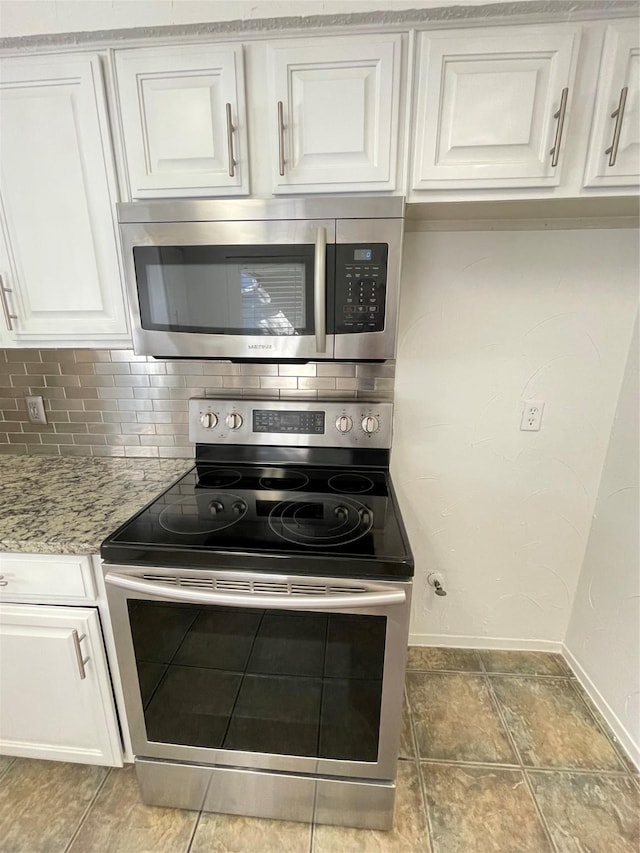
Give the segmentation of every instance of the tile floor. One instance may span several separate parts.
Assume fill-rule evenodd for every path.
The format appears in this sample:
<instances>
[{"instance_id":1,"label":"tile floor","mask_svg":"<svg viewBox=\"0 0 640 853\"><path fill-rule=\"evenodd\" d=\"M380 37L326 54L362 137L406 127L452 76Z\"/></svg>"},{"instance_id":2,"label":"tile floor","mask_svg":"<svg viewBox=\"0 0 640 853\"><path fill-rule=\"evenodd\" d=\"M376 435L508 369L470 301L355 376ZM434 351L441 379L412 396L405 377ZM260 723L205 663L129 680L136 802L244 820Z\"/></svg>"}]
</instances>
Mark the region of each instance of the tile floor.
<instances>
[{"instance_id":1,"label":"tile floor","mask_svg":"<svg viewBox=\"0 0 640 853\"><path fill-rule=\"evenodd\" d=\"M538 653L412 648L409 655L405 710L394 831L387 833L144 807L139 800L132 767L114 769L0 757L0 853L206 853L269 853L337 853L393 851L431 853L638 853L640 849L640 780L560 656Z\"/></svg>"}]
</instances>

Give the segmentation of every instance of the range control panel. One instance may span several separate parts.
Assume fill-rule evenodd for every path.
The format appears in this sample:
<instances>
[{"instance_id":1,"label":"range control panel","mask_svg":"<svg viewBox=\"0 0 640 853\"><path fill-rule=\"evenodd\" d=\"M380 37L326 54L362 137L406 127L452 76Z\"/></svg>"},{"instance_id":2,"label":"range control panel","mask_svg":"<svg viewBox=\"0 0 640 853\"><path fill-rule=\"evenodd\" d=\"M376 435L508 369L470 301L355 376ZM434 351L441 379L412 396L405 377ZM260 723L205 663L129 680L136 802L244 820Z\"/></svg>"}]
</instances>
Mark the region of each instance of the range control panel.
<instances>
[{"instance_id":1,"label":"range control panel","mask_svg":"<svg viewBox=\"0 0 640 853\"><path fill-rule=\"evenodd\" d=\"M189 401L189 433L191 441L198 443L225 444L345 447L388 449L391 445L392 417L392 403L367 401L331 402L316 401L305 403L300 401L228 400L213 398L196 398Z\"/></svg>"},{"instance_id":2,"label":"range control panel","mask_svg":"<svg viewBox=\"0 0 640 853\"><path fill-rule=\"evenodd\" d=\"M387 244L376 244L337 244L336 249L335 322L335 333L360 333L384 330L386 293L388 248Z\"/></svg>"}]
</instances>

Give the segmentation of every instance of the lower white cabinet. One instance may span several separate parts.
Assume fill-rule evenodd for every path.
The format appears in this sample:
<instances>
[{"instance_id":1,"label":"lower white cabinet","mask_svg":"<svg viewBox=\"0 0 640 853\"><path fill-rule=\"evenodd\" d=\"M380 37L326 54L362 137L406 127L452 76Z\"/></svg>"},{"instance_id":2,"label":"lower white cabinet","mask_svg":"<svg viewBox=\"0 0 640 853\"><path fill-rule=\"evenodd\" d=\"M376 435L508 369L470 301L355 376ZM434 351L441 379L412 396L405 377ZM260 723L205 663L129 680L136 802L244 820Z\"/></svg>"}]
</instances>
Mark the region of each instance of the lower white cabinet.
<instances>
[{"instance_id":1,"label":"lower white cabinet","mask_svg":"<svg viewBox=\"0 0 640 853\"><path fill-rule=\"evenodd\" d=\"M111 766L122 766L120 737L98 615L97 608L13 604L1 603L0 608L0 754Z\"/></svg>"}]
</instances>

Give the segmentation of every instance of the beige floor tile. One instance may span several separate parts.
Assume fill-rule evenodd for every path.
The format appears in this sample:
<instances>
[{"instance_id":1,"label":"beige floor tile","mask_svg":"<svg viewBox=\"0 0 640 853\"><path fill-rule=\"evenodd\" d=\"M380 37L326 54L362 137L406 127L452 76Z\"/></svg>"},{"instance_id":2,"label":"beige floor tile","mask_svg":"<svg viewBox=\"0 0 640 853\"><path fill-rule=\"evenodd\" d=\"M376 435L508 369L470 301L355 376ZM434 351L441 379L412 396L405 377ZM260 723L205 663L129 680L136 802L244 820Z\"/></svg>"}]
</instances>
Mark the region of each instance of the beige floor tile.
<instances>
[{"instance_id":1,"label":"beige floor tile","mask_svg":"<svg viewBox=\"0 0 640 853\"><path fill-rule=\"evenodd\" d=\"M608 770L622 770L623 766L607 737L602 733L584 704L574 690L569 680L492 676L491 683L504 713L508 726L525 765L554 768Z\"/></svg>"},{"instance_id":2,"label":"beige floor tile","mask_svg":"<svg viewBox=\"0 0 640 853\"><path fill-rule=\"evenodd\" d=\"M415 758L415 750L411 725L411 720L410 713L406 696L403 704L402 717L402 726L399 753L400 758L406 758L411 759Z\"/></svg>"},{"instance_id":3,"label":"beige floor tile","mask_svg":"<svg viewBox=\"0 0 640 853\"><path fill-rule=\"evenodd\" d=\"M620 744L615 742L615 737L608 724L597 708L584 688L578 680L572 680L571 684L573 688L587 706L599 725L604 731L608 738L613 741L618 756L629 772L635 775L640 775L640 769L633 763Z\"/></svg>"},{"instance_id":4,"label":"beige floor tile","mask_svg":"<svg viewBox=\"0 0 640 853\"><path fill-rule=\"evenodd\" d=\"M423 758L446 760L506 763L518 763L494 704L484 676L449 673L427 673L409 672L407 676L407 687L410 705L413 717L419 755Z\"/></svg>"},{"instance_id":5,"label":"beige floor tile","mask_svg":"<svg viewBox=\"0 0 640 853\"><path fill-rule=\"evenodd\" d=\"M403 761L398 764L397 787L393 829L388 832L321 825L315 825L313 832L313 853L431 853L420 787L419 772L415 762Z\"/></svg>"},{"instance_id":6,"label":"beige floor tile","mask_svg":"<svg viewBox=\"0 0 640 853\"><path fill-rule=\"evenodd\" d=\"M582 773L527 771L537 799L559 853L636 853L640 848L640 794L629 779L621 777Z\"/></svg>"},{"instance_id":7,"label":"beige floor tile","mask_svg":"<svg viewBox=\"0 0 640 853\"><path fill-rule=\"evenodd\" d=\"M411 670L432 671L440 671L444 670L480 672L482 668L476 650L438 647L410 647L408 656L407 669Z\"/></svg>"},{"instance_id":8,"label":"beige floor tile","mask_svg":"<svg viewBox=\"0 0 640 853\"><path fill-rule=\"evenodd\" d=\"M431 831L433 853L543 853L552 852L550 845L521 771L516 769L480 767L463 767L429 763L422 766Z\"/></svg>"},{"instance_id":9,"label":"beige floor tile","mask_svg":"<svg viewBox=\"0 0 640 853\"><path fill-rule=\"evenodd\" d=\"M219 814L202 814L189 853L245 853L249 850L264 853L309 853L311 842L311 824L253 818Z\"/></svg>"},{"instance_id":10,"label":"beige floor tile","mask_svg":"<svg viewBox=\"0 0 640 853\"><path fill-rule=\"evenodd\" d=\"M568 667L561 656L553 653L517 651L489 650L482 650L479 654L487 672L496 673L509 673L527 675L558 676L566 676L570 673Z\"/></svg>"},{"instance_id":11,"label":"beige floor tile","mask_svg":"<svg viewBox=\"0 0 640 853\"><path fill-rule=\"evenodd\" d=\"M145 806L140 799L133 765L124 768L112 770L102 790L97 798L68 853L186 853L197 818L197 812Z\"/></svg>"},{"instance_id":12,"label":"beige floor tile","mask_svg":"<svg viewBox=\"0 0 640 853\"><path fill-rule=\"evenodd\" d=\"M13 757L9 756L0 755L0 778L4 774L15 760Z\"/></svg>"},{"instance_id":13,"label":"beige floor tile","mask_svg":"<svg viewBox=\"0 0 640 853\"><path fill-rule=\"evenodd\" d=\"M108 772L106 768L86 765L24 759L15 760L0 782L0 850L5 853L61 853L71 839L81 819Z\"/></svg>"}]
</instances>

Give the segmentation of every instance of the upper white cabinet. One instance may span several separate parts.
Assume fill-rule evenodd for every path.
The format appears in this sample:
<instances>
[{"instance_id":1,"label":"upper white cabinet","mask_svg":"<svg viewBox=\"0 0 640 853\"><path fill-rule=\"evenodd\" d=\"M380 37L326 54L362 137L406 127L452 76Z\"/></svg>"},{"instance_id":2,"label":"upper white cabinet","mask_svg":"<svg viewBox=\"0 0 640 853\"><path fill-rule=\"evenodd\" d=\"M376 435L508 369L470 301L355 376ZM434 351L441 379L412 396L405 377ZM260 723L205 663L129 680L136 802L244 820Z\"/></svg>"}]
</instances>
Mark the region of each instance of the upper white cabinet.
<instances>
[{"instance_id":1,"label":"upper white cabinet","mask_svg":"<svg viewBox=\"0 0 640 853\"><path fill-rule=\"evenodd\" d=\"M132 198L146 198L179 196L240 195L249 193L249 173L247 155L247 129L242 46L225 45L195 46L187 46L120 50L115 53L118 99L122 126L129 191Z\"/></svg>"},{"instance_id":2,"label":"upper white cabinet","mask_svg":"<svg viewBox=\"0 0 640 853\"><path fill-rule=\"evenodd\" d=\"M95 56L71 57L67 55L3 60L0 81L0 272L3 284L1 314L5 345L91 345L126 340L128 329L122 288L114 211L116 188L99 58Z\"/></svg>"},{"instance_id":3,"label":"upper white cabinet","mask_svg":"<svg viewBox=\"0 0 640 853\"><path fill-rule=\"evenodd\" d=\"M470 29L442 32L419 33L412 186L413 190L452 189L482 189L556 186L559 182L570 115L580 27L571 25L541 25L514 28Z\"/></svg>"},{"instance_id":4,"label":"upper white cabinet","mask_svg":"<svg viewBox=\"0 0 640 853\"><path fill-rule=\"evenodd\" d=\"M269 90L268 107L270 119L269 143L274 192L392 191L396 188L397 150L400 85L401 35L363 35L270 43L267 52ZM263 144L258 140L252 140L252 144Z\"/></svg>"},{"instance_id":5,"label":"upper white cabinet","mask_svg":"<svg viewBox=\"0 0 640 853\"><path fill-rule=\"evenodd\" d=\"M640 44L638 21L612 23L607 28L604 41L584 182L586 187L608 187L637 186L640 181Z\"/></svg>"}]
</instances>

